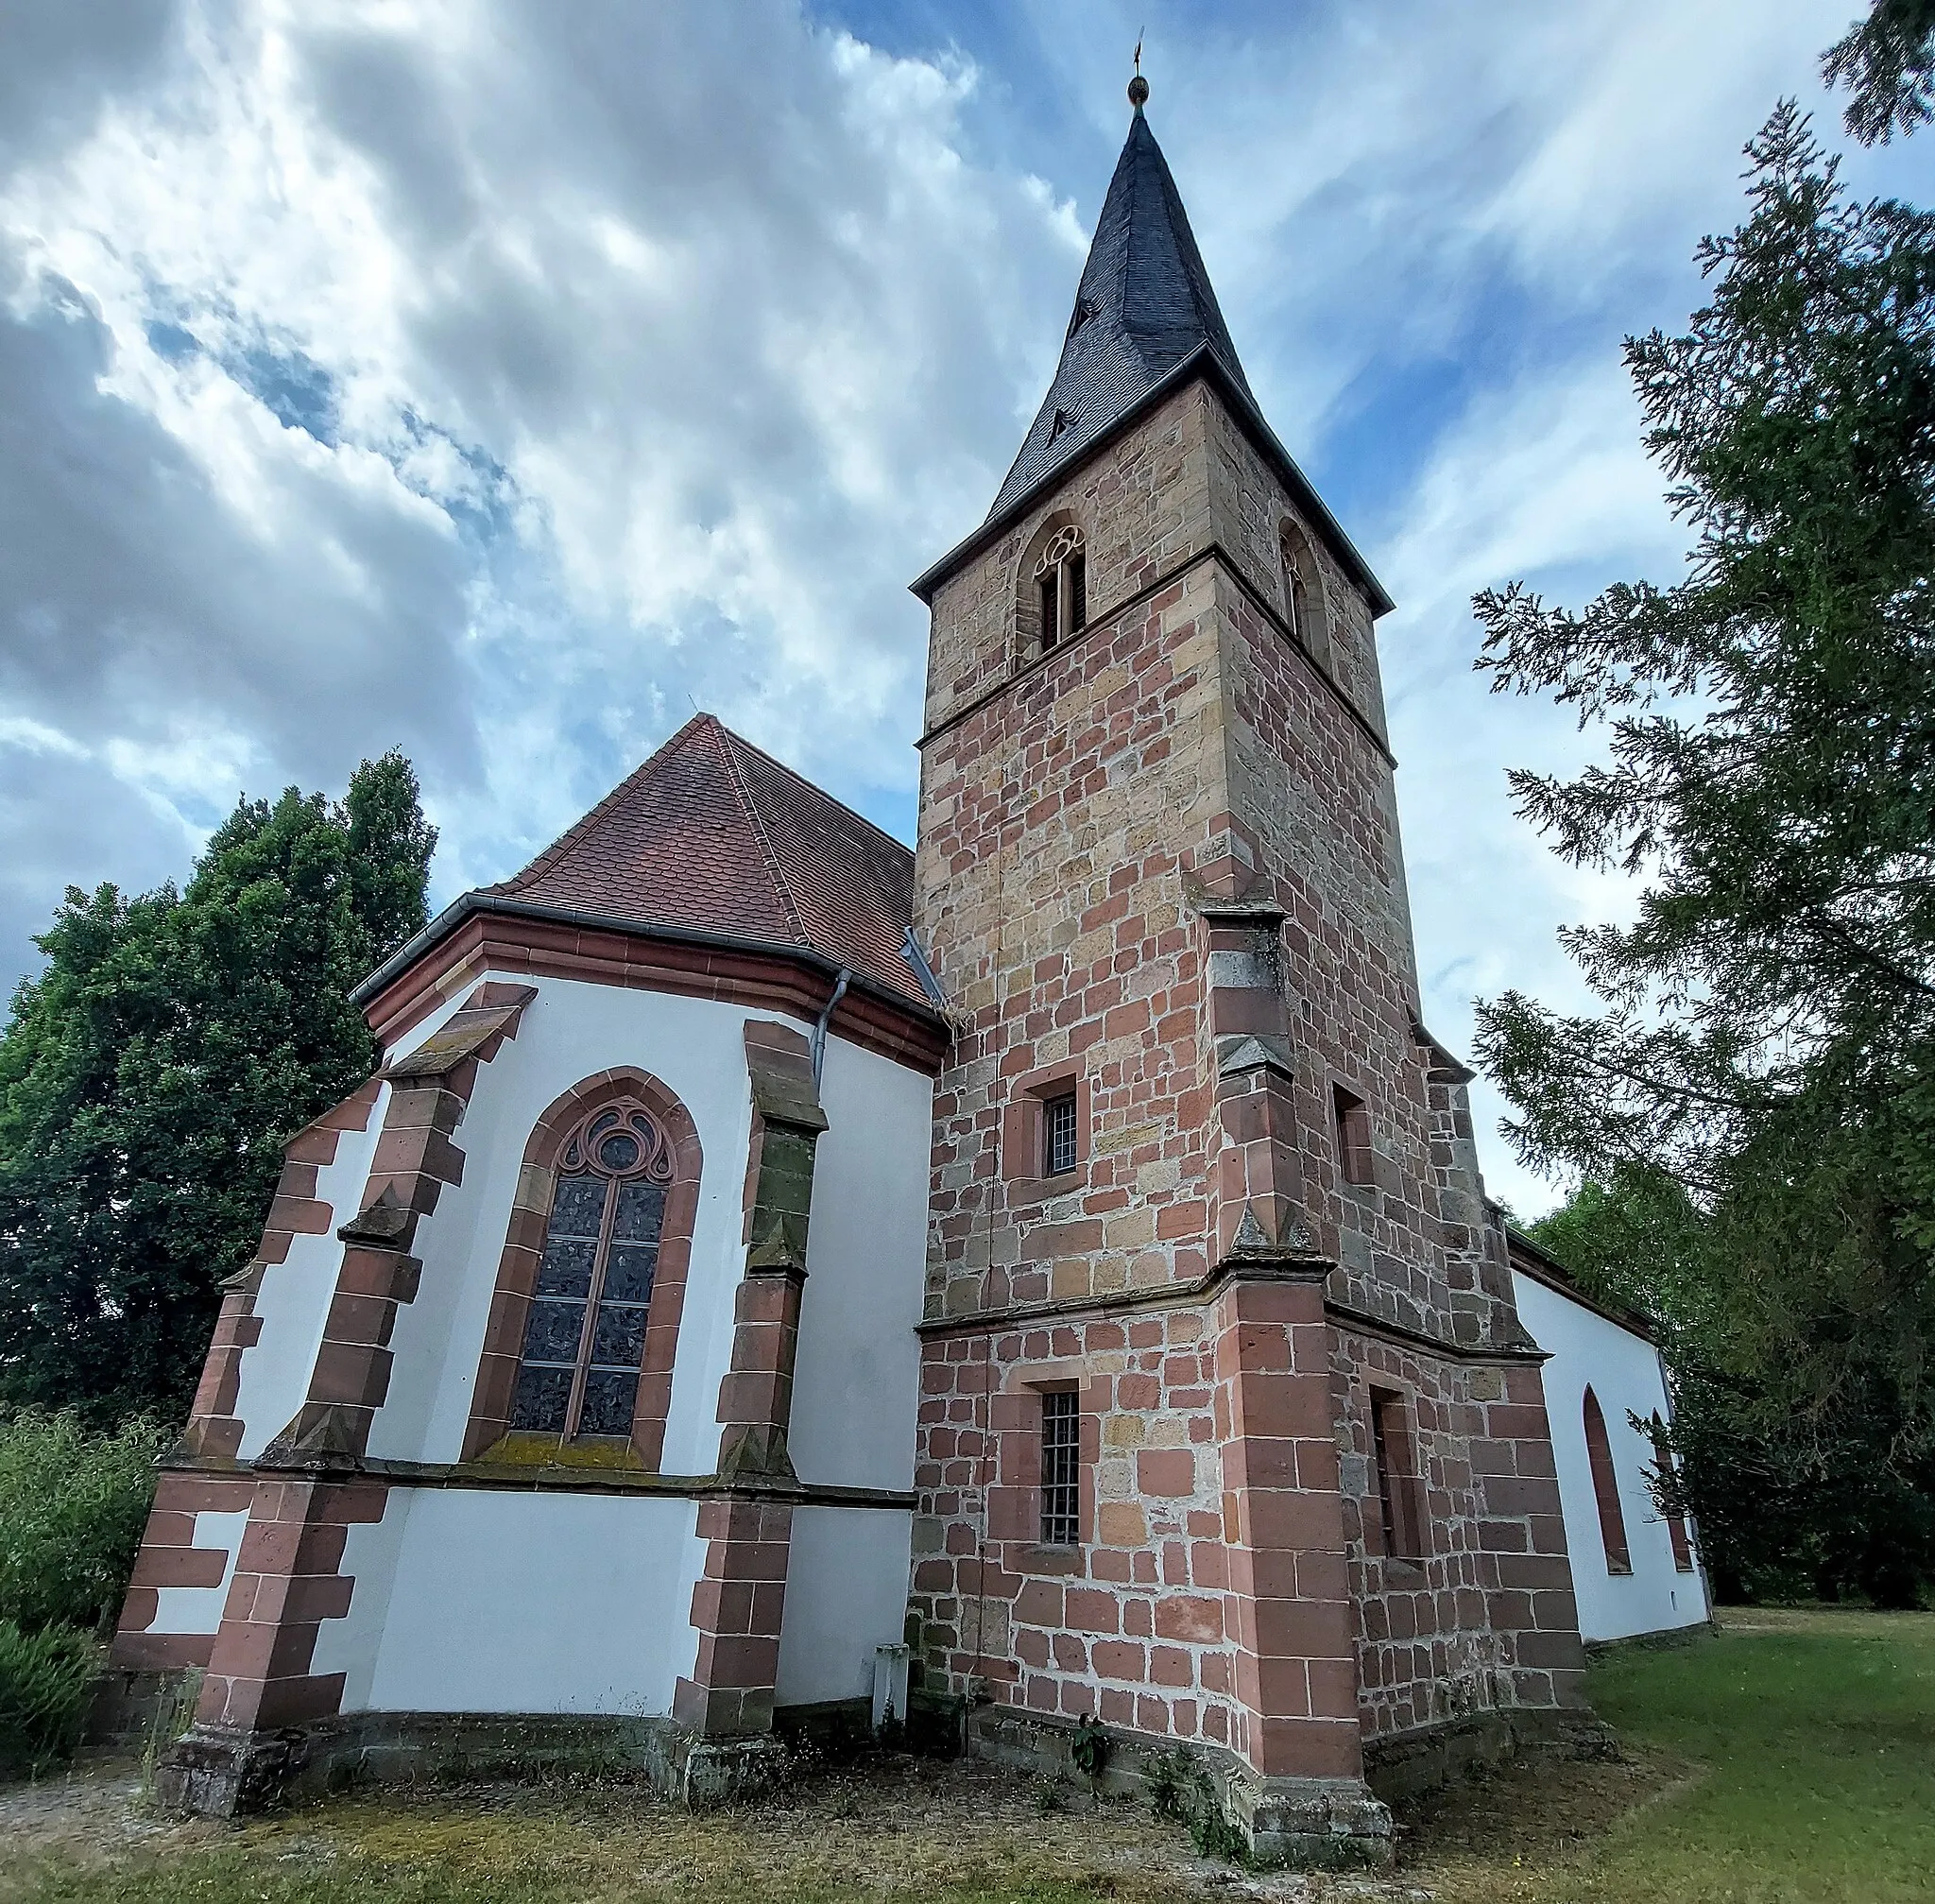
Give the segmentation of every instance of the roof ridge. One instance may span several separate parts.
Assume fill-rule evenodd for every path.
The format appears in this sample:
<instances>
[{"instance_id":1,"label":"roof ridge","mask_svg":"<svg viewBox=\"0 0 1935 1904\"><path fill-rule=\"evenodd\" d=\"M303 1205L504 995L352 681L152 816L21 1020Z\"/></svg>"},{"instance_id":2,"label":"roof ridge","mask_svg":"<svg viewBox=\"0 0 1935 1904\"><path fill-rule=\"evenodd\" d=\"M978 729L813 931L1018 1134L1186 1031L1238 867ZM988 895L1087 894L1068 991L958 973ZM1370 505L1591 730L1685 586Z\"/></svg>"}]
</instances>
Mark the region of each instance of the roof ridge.
<instances>
[{"instance_id":1,"label":"roof ridge","mask_svg":"<svg viewBox=\"0 0 1935 1904\"><path fill-rule=\"evenodd\" d=\"M854 808L830 793L728 727L721 723L722 730L733 744L752 754L811 794L865 828L883 843L911 857L914 849Z\"/></svg>"},{"instance_id":2,"label":"roof ridge","mask_svg":"<svg viewBox=\"0 0 1935 1904\"><path fill-rule=\"evenodd\" d=\"M766 822L751 794L731 742L740 738L713 716L713 725L728 744L721 747L729 781L758 842L769 876L795 939L803 944L810 943L801 921L799 908L770 837Z\"/></svg>"},{"instance_id":3,"label":"roof ridge","mask_svg":"<svg viewBox=\"0 0 1935 1904\"><path fill-rule=\"evenodd\" d=\"M606 795L538 855L509 879L475 889L486 894L507 895L535 881L562 863L593 830L607 811L635 785L653 764L693 729L703 725L711 716L697 712L627 773Z\"/></svg>"}]
</instances>

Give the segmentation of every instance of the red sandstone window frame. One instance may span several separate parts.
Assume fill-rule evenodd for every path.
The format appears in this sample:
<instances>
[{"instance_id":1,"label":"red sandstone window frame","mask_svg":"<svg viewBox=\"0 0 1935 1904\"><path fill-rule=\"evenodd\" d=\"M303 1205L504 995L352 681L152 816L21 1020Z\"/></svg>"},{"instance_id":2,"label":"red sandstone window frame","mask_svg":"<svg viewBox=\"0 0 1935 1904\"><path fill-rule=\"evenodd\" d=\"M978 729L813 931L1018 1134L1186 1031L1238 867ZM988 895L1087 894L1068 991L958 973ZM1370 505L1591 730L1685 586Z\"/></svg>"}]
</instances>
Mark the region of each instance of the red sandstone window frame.
<instances>
[{"instance_id":1,"label":"red sandstone window frame","mask_svg":"<svg viewBox=\"0 0 1935 1904\"><path fill-rule=\"evenodd\" d=\"M1582 1415L1586 1449L1607 1572L1618 1576L1631 1575L1634 1570L1623 1512L1604 1415L1594 1391L1589 1384L1583 1393Z\"/></svg>"},{"instance_id":2,"label":"red sandstone window frame","mask_svg":"<svg viewBox=\"0 0 1935 1904\"><path fill-rule=\"evenodd\" d=\"M628 1440L631 1452L645 1469L656 1472L660 1462L704 1159L695 1127L681 1101L661 1082L642 1070L620 1067L582 1080L547 1106L527 1139L486 1331L461 1458L478 1460L507 1438L526 1326L552 1208L556 1165L569 1139L602 1109L630 1098L640 1104L665 1135L671 1164L639 1382ZM520 1436L569 1462L576 1445L557 1435ZM589 1444L608 1460L610 1442Z\"/></svg>"},{"instance_id":3,"label":"red sandstone window frame","mask_svg":"<svg viewBox=\"0 0 1935 1904\"><path fill-rule=\"evenodd\" d=\"M1368 1106L1364 1099L1341 1083L1333 1082L1331 1091L1333 1139L1341 1178L1346 1183L1366 1187L1376 1185L1375 1158Z\"/></svg>"},{"instance_id":4,"label":"red sandstone window frame","mask_svg":"<svg viewBox=\"0 0 1935 1904\"><path fill-rule=\"evenodd\" d=\"M1082 1446L1080 1394L1075 1384L1042 1387L1036 1391L1039 1545L1046 1547L1079 1548L1084 1529L1082 1508L1084 1461Z\"/></svg>"},{"instance_id":5,"label":"red sandstone window frame","mask_svg":"<svg viewBox=\"0 0 1935 1904\"><path fill-rule=\"evenodd\" d=\"M1403 1390L1376 1383L1366 1383L1366 1414L1371 1470L1378 1509L1376 1551L1391 1565L1420 1569L1427 1555L1426 1517L1422 1481L1418 1469L1413 1400Z\"/></svg>"},{"instance_id":6,"label":"red sandstone window frame","mask_svg":"<svg viewBox=\"0 0 1935 1904\"><path fill-rule=\"evenodd\" d=\"M999 1545L1001 1564L1017 1574L1086 1574L1087 1548L1095 1541L1095 1474L1100 1453L1102 1405L1095 1391L1098 1381L1105 1392L1108 1378L1092 1378L1077 1364L1051 1362L1012 1365L988 1400L988 1422L994 1444L994 1470L988 1502L988 1538ZM1043 1397L1053 1392L1076 1395L1078 1537L1073 1543L1044 1542L1042 1472Z\"/></svg>"},{"instance_id":7,"label":"red sandstone window frame","mask_svg":"<svg viewBox=\"0 0 1935 1904\"><path fill-rule=\"evenodd\" d=\"M1041 1195L1059 1194L1082 1185L1090 1155L1089 1087L1080 1060L1070 1060L1019 1076L1012 1083L1000 1138L1002 1178L1011 1184L1038 1186ZM1047 1111L1050 1104L1073 1098L1075 1157L1071 1169L1052 1175L1047 1173Z\"/></svg>"}]
</instances>

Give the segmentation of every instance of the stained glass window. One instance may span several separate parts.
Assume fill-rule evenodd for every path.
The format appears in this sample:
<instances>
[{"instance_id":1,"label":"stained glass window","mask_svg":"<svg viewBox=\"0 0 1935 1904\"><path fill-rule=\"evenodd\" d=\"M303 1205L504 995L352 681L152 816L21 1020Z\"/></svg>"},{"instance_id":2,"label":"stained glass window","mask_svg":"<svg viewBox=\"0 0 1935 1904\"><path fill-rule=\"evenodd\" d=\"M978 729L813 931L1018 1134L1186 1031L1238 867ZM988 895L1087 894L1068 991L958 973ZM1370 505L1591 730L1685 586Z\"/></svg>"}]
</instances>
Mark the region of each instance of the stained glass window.
<instances>
[{"instance_id":1,"label":"stained glass window","mask_svg":"<svg viewBox=\"0 0 1935 1904\"><path fill-rule=\"evenodd\" d=\"M630 1432L673 1161L667 1137L641 1105L625 1100L591 1115L568 1139L558 1156L555 1192L525 1330L511 1425L516 1430L572 1437L626 1437Z\"/></svg>"}]
</instances>

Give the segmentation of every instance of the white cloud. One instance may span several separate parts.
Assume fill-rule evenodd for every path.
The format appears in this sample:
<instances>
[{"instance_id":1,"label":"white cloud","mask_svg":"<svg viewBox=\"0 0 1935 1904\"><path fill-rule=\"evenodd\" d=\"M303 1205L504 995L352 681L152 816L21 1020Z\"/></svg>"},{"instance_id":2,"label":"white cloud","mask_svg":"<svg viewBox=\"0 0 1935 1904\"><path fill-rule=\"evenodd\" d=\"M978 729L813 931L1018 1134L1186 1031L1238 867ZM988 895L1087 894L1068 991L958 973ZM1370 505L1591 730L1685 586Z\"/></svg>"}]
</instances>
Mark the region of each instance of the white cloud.
<instances>
[{"instance_id":1,"label":"white cloud","mask_svg":"<svg viewBox=\"0 0 1935 1904\"><path fill-rule=\"evenodd\" d=\"M957 39L889 52L786 0L647 9L628 0L351 0L323 10L287 0L0 0L0 970L29 962L26 941L69 878L158 882L239 790L340 786L356 759L401 742L417 760L442 838L440 892L507 873L700 703L889 823L910 818L925 626L903 583L980 518L1046 381L1123 115L1124 54L1142 20L1122 0L954 15ZM1551 927L1627 903L1620 890L1560 868L1510 815L1500 769L1580 757L1564 716L1487 696L1470 672L1469 591L1523 573L1571 595L1677 557L1616 360L1619 333L1685 315L1694 236L1735 216L1738 146L1780 90L1805 89L1847 0L1586 0L1452 9L1403 0L1378 8L1230 8L1151 26L1152 104L1251 377L1284 437L1334 494L1402 605L1384 631L1429 1010L1442 1037L1466 1036L1470 994L1512 984L1567 996ZM1926 164L1929 140L1875 164Z\"/></svg>"}]
</instances>

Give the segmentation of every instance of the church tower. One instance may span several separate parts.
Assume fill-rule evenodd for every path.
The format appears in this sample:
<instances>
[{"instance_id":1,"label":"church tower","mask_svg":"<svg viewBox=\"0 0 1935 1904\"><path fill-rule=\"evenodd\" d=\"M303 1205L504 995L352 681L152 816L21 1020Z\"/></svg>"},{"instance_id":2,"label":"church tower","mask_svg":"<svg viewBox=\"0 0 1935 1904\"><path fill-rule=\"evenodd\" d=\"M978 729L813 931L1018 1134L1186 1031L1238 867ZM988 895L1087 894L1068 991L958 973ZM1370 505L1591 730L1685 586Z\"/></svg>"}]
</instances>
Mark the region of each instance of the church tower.
<instances>
[{"instance_id":1,"label":"church tower","mask_svg":"<svg viewBox=\"0 0 1935 1904\"><path fill-rule=\"evenodd\" d=\"M1265 1856L1382 1855L1390 1825L1378 1791L1584 1724L1582 1655L1537 1351L1516 1319L1502 1227L1479 1177L1464 1070L1423 1026L1373 625L1391 601L1258 409L1136 78L1129 133L1105 197L1053 384L985 523L913 585L932 609L915 921L954 1022L935 1101L912 1597L926 1691L961 1698L981 1750L1040 1753L1090 1714L1128 1751L1189 1742L1216 1773L1230 1814Z\"/></svg>"}]
</instances>

